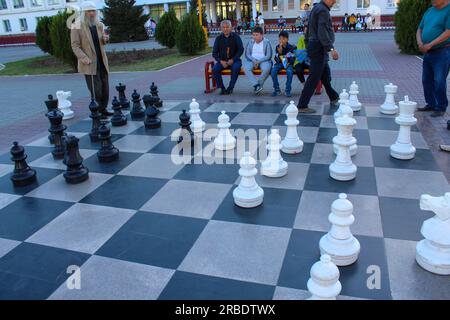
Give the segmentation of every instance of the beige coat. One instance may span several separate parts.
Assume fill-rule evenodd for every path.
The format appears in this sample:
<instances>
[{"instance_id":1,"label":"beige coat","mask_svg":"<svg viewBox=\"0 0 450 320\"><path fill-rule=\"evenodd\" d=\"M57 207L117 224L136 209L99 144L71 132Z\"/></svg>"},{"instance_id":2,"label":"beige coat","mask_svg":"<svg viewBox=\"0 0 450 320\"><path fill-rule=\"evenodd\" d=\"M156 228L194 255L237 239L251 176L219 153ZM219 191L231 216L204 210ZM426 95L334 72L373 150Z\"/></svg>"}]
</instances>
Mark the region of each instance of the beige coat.
<instances>
[{"instance_id":1,"label":"beige coat","mask_svg":"<svg viewBox=\"0 0 450 320\"><path fill-rule=\"evenodd\" d=\"M97 62L95 49L91 33L88 26L82 22L80 29L72 28L71 31L71 46L74 53L78 59L78 72L82 74L91 75L95 75L97 68ZM109 74L109 67L104 45L107 44L103 37L103 33L104 27L103 23L98 22L96 26L100 45L101 52L106 70L107 70ZM85 57L87 57L93 62L90 64L85 64L80 60Z\"/></svg>"}]
</instances>

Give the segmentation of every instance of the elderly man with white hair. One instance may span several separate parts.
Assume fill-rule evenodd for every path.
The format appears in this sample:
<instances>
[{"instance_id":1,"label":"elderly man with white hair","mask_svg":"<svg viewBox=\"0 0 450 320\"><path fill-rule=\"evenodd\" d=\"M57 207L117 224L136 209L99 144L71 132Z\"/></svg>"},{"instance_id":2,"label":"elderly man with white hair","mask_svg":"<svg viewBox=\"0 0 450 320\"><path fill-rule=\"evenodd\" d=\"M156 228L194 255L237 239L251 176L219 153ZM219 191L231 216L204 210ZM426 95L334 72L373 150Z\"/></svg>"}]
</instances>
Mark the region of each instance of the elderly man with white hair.
<instances>
[{"instance_id":1,"label":"elderly man with white hair","mask_svg":"<svg viewBox=\"0 0 450 320\"><path fill-rule=\"evenodd\" d=\"M231 23L228 19L221 22L221 29L222 33L215 39L212 55L216 62L212 70L213 76L218 86L221 90L220 94L224 95L232 93L240 72L242 64L240 58L244 51L243 44L240 36L233 32ZM225 69L231 69L231 79L228 88L225 88L222 77L221 71Z\"/></svg>"},{"instance_id":2,"label":"elderly man with white hair","mask_svg":"<svg viewBox=\"0 0 450 320\"><path fill-rule=\"evenodd\" d=\"M86 1L81 4L81 22L79 26L74 25L71 30L71 46L74 53L78 59L78 72L85 75L87 86L92 95L99 105L99 109L103 119L113 114L107 110L109 98L109 83L108 78L109 68L106 53L104 46L109 40L109 36L105 33L103 24L98 19L95 3L91 1Z\"/></svg>"}]
</instances>

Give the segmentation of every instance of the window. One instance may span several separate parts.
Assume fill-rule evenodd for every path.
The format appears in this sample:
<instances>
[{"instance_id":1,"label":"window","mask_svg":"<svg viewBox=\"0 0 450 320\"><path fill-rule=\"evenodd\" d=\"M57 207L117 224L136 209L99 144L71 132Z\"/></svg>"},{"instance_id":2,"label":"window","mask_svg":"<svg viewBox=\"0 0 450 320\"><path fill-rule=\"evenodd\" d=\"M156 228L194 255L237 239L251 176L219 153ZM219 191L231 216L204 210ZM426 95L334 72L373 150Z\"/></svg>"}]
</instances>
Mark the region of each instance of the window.
<instances>
[{"instance_id":1,"label":"window","mask_svg":"<svg viewBox=\"0 0 450 320\"><path fill-rule=\"evenodd\" d=\"M399 0L387 0L387 7L390 8L395 8L397 7L399 2L401 1Z\"/></svg>"},{"instance_id":2,"label":"window","mask_svg":"<svg viewBox=\"0 0 450 320\"><path fill-rule=\"evenodd\" d=\"M284 11L283 2L283 0L272 0L272 11Z\"/></svg>"},{"instance_id":3,"label":"window","mask_svg":"<svg viewBox=\"0 0 450 320\"><path fill-rule=\"evenodd\" d=\"M43 6L43 0L31 0L31 6L34 7L39 7Z\"/></svg>"},{"instance_id":4,"label":"window","mask_svg":"<svg viewBox=\"0 0 450 320\"><path fill-rule=\"evenodd\" d=\"M183 15L184 16L187 12L186 2L181 2L183 3L170 3L169 6L169 10L174 10L179 21Z\"/></svg>"},{"instance_id":5,"label":"window","mask_svg":"<svg viewBox=\"0 0 450 320\"><path fill-rule=\"evenodd\" d=\"M164 10L164 5L162 4L158 4L160 5L150 5L149 7L150 17L154 19L155 21L159 21L159 18L163 15L165 11Z\"/></svg>"},{"instance_id":6,"label":"window","mask_svg":"<svg viewBox=\"0 0 450 320\"><path fill-rule=\"evenodd\" d=\"M295 0L288 0L288 10L294 10L295 8Z\"/></svg>"},{"instance_id":7,"label":"window","mask_svg":"<svg viewBox=\"0 0 450 320\"><path fill-rule=\"evenodd\" d=\"M3 24L5 32L10 32L12 31L10 21L8 20L3 20Z\"/></svg>"},{"instance_id":8,"label":"window","mask_svg":"<svg viewBox=\"0 0 450 320\"><path fill-rule=\"evenodd\" d=\"M58 5L60 2L60 0L47 0L48 5Z\"/></svg>"},{"instance_id":9,"label":"window","mask_svg":"<svg viewBox=\"0 0 450 320\"><path fill-rule=\"evenodd\" d=\"M357 8L360 9L364 9L369 7L370 5L370 0L357 0Z\"/></svg>"},{"instance_id":10,"label":"window","mask_svg":"<svg viewBox=\"0 0 450 320\"><path fill-rule=\"evenodd\" d=\"M21 31L27 31L28 29L28 27L27 22L25 18L20 18L22 19L19 19Z\"/></svg>"},{"instance_id":11,"label":"window","mask_svg":"<svg viewBox=\"0 0 450 320\"><path fill-rule=\"evenodd\" d=\"M23 0L13 0L13 7L17 9L18 8L24 8L24 4Z\"/></svg>"},{"instance_id":12,"label":"window","mask_svg":"<svg viewBox=\"0 0 450 320\"><path fill-rule=\"evenodd\" d=\"M7 4L6 0L0 0L0 10L7 9L8 7L7 8Z\"/></svg>"},{"instance_id":13,"label":"window","mask_svg":"<svg viewBox=\"0 0 450 320\"><path fill-rule=\"evenodd\" d=\"M262 10L264 11L268 11L268 0L262 0Z\"/></svg>"},{"instance_id":14,"label":"window","mask_svg":"<svg viewBox=\"0 0 450 320\"><path fill-rule=\"evenodd\" d=\"M340 6L341 0L336 0L336 2L333 6L332 9L335 10L340 10Z\"/></svg>"}]
</instances>

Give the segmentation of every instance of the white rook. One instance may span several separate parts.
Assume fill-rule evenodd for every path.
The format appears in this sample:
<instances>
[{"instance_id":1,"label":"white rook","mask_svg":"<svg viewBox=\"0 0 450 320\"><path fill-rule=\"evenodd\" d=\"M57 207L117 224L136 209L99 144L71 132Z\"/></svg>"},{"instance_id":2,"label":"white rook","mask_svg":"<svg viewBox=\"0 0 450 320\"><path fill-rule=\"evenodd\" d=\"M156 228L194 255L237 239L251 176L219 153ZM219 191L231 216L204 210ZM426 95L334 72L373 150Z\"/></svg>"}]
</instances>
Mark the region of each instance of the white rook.
<instances>
[{"instance_id":1,"label":"white rook","mask_svg":"<svg viewBox=\"0 0 450 320\"><path fill-rule=\"evenodd\" d=\"M58 101L58 107L60 111L64 114L63 119L63 120L67 120L72 118L74 117L74 113L71 109L72 104L68 99L71 95L71 91L66 91L68 92L62 91L61 90L56 92L56 94Z\"/></svg>"},{"instance_id":2,"label":"white rook","mask_svg":"<svg viewBox=\"0 0 450 320\"><path fill-rule=\"evenodd\" d=\"M357 239L351 234L350 226L354 223L355 219L353 215L353 205L347 198L346 194L342 193L337 200L334 201L331 206L331 212L328 217L331 227L330 231L320 239L319 245L321 254L328 254L337 266L345 266L353 264L357 260L360 250L360 245Z\"/></svg>"},{"instance_id":3,"label":"white rook","mask_svg":"<svg viewBox=\"0 0 450 320\"><path fill-rule=\"evenodd\" d=\"M281 139L277 129L271 129L271 133L268 138L268 145L267 143L268 154L267 158L262 162L261 167L261 174L268 177L281 177L287 174L288 164L283 159L280 153L281 145L280 141Z\"/></svg>"},{"instance_id":4,"label":"white rook","mask_svg":"<svg viewBox=\"0 0 450 320\"><path fill-rule=\"evenodd\" d=\"M239 174L241 178L239 185L233 191L233 195L235 204L241 207L248 208L252 208L258 206L263 202L264 192L262 188L256 183L255 176L258 170L255 168L256 164L256 160L252 157L251 157L249 152L245 152L243 156L240 161L240 165Z\"/></svg>"},{"instance_id":5,"label":"white rook","mask_svg":"<svg viewBox=\"0 0 450 320\"><path fill-rule=\"evenodd\" d=\"M389 84L384 86L384 89L386 94L386 98L384 102L380 107L380 111L381 113L390 115L399 113L398 112L398 107L395 103L395 95L397 92L398 87L396 86L391 83Z\"/></svg>"},{"instance_id":6,"label":"white rook","mask_svg":"<svg viewBox=\"0 0 450 320\"><path fill-rule=\"evenodd\" d=\"M196 99L192 99L192 101L189 106L190 108L189 112L191 116L191 128L194 133L198 133L204 131L205 129L205 123L200 117L200 108L198 102L196 102Z\"/></svg>"},{"instance_id":7,"label":"white rook","mask_svg":"<svg viewBox=\"0 0 450 320\"><path fill-rule=\"evenodd\" d=\"M287 120L284 122L287 127L286 137L281 142L282 146L281 151L288 154L293 154L300 153L303 149L303 141L301 141L298 135L297 128L299 121L297 120L298 110L294 103L294 101L290 101L290 103L286 109Z\"/></svg>"},{"instance_id":8,"label":"white rook","mask_svg":"<svg viewBox=\"0 0 450 320\"><path fill-rule=\"evenodd\" d=\"M413 159L415 155L416 150L411 141L411 127L417 123L417 119L413 116L417 106L417 102L409 101L408 96L405 96L404 101L399 101L400 114L395 118L395 122L400 125L399 133L396 141L390 148L390 152L391 156L397 159L406 160Z\"/></svg>"},{"instance_id":9,"label":"white rook","mask_svg":"<svg viewBox=\"0 0 450 320\"><path fill-rule=\"evenodd\" d=\"M310 271L310 278L307 283L307 287L312 296L308 300L335 300L341 291L342 287L339 278L340 273L338 268L332 261L330 255L325 254L320 257L320 261L316 262L312 267Z\"/></svg>"},{"instance_id":10,"label":"white rook","mask_svg":"<svg viewBox=\"0 0 450 320\"><path fill-rule=\"evenodd\" d=\"M422 195L420 198L420 208L423 210L430 210L437 215L423 222L421 232L425 239L420 241L416 247L416 261L421 267L430 272L441 275L450 275L450 192L446 192L444 196L438 197L433 197L429 195Z\"/></svg>"},{"instance_id":11,"label":"white rook","mask_svg":"<svg viewBox=\"0 0 450 320\"><path fill-rule=\"evenodd\" d=\"M355 81L354 80L350 86L350 90L349 93L350 95L349 100L349 104L353 111L360 111L362 106L358 99L359 89L359 88Z\"/></svg>"}]
</instances>

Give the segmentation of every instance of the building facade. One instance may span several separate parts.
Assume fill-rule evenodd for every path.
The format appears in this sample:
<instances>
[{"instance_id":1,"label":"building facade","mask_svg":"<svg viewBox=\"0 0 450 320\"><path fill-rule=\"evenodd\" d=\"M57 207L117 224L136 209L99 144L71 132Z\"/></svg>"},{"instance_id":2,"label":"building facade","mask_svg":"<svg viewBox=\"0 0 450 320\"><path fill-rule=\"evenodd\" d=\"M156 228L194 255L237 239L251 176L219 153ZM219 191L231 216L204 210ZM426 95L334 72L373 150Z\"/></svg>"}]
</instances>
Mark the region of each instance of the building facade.
<instances>
[{"instance_id":1,"label":"building facade","mask_svg":"<svg viewBox=\"0 0 450 320\"><path fill-rule=\"evenodd\" d=\"M260 12L267 23L272 20L278 19L281 14L284 18L291 19L297 17L303 8L305 3L311 3L316 0L203 0L203 9L206 14L209 23L216 23L223 19L236 20L240 18L252 19ZM0 0L0 35L17 35L34 33L38 19L43 16L54 16L58 11L70 6L79 6L83 0ZM338 0L332 11L332 16L342 16L346 13L359 13L364 15L368 12L391 17L395 13L399 0ZM179 19L189 10L189 2L177 0L137 0L135 4L144 6L145 11L157 22L164 12L173 9ZM100 10L104 7L104 1L94 0Z\"/></svg>"}]
</instances>

